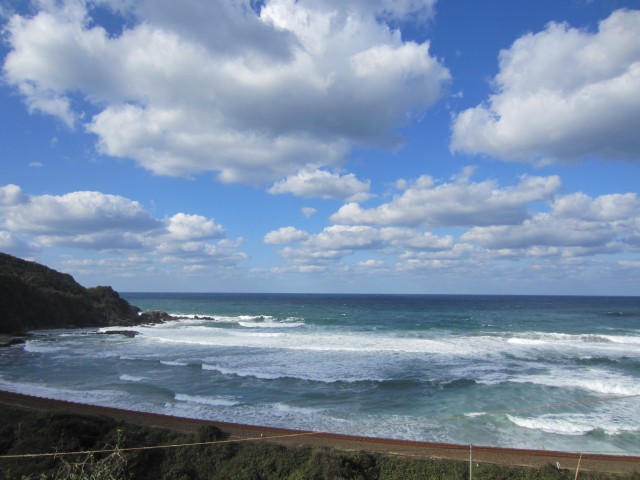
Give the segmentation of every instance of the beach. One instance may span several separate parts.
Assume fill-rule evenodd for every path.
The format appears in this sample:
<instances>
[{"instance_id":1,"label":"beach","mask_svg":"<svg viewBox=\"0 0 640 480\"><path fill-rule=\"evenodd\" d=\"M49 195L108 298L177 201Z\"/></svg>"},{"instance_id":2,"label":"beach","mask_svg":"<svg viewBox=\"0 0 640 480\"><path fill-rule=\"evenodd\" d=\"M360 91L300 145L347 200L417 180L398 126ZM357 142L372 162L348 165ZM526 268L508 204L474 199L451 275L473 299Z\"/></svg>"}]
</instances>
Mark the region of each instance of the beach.
<instances>
[{"instance_id":1,"label":"beach","mask_svg":"<svg viewBox=\"0 0 640 480\"><path fill-rule=\"evenodd\" d=\"M640 451L640 414L638 304L634 299L511 297L334 295L184 294L128 295L127 299L144 311L161 310L171 313L171 322L131 327L131 336L121 334L123 327L43 330L35 331L20 344L0 349L0 390L72 402L217 422L410 441L523 449L636 456Z\"/></svg>"},{"instance_id":2,"label":"beach","mask_svg":"<svg viewBox=\"0 0 640 480\"><path fill-rule=\"evenodd\" d=\"M36 410L71 414L104 416L135 425L192 433L205 425L213 425L229 435L228 441L265 441L287 446L325 447L345 451L363 451L403 457L458 460L469 461L471 455L472 462L514 466L541 467L550 464L557 465L561 468L574 471L579 464L580 471L603 472L621 474L630 474L640 471L640 456L603 455L539 450L513 449L387 439L314 432L184 418L56 400L0 391L0 404Z\"/></svg>"}]
</instances>

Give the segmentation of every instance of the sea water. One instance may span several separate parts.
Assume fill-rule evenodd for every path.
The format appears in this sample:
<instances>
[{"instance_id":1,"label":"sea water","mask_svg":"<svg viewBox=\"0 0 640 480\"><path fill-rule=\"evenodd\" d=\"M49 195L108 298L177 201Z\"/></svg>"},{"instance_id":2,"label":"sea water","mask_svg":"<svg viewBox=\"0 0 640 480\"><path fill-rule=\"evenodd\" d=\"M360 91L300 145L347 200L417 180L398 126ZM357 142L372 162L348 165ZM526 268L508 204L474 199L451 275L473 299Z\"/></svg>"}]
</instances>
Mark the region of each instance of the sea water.
<instances>
[{"instance_id":1,"label":"sea water","mask_svg":"<svg viewBox=\"0 0 640 480\"><path fill-rule=\"evenodd\" d=\"M118 335L100 335L91 329L37 331L25 344L0 349L0 389L59 399L194 418L379 437L493 446L640 455L640 298L420 295L148 294L127 293L122 296L144 310L161 310L171 313L175 320L161 324L131 328L140 333L134 338Z\"/></svg>"}]
</instances>

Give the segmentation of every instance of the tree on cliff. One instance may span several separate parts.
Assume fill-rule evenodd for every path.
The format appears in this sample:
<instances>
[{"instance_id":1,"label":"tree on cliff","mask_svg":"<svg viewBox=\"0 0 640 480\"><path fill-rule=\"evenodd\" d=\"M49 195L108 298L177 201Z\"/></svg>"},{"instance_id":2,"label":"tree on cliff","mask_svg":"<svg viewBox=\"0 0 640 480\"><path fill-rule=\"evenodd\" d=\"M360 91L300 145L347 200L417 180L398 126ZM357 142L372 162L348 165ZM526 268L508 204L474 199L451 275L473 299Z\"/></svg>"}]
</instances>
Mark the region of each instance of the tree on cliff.
<instances>
[{"instance_id":1,"label":"tree on cliff","mask_svg":"<svg viewBox=\"0 0 640 480\"><path fill-rule=\"evenodd\" d=\"M26 261L0 252L0 333L21 333L29 330L45 328L92 327L115 325L132 325L140 322L139 310L120 297L111 287L103 286L88 289L77 283L71 275L58 272L38 263Z\"/></svg>"}]
</instances>

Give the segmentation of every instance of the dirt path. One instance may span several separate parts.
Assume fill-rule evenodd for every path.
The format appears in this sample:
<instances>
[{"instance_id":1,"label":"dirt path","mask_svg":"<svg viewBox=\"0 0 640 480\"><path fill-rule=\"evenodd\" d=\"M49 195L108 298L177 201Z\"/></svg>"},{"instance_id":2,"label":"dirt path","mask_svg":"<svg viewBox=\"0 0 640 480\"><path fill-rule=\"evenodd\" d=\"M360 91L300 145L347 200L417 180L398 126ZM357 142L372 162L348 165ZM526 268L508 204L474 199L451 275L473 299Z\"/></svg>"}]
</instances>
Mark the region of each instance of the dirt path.
<instances>
[{"instance_id":1,"label":"dirt path","mask_svg":"<svg viewBox=\"0 0 640 480\"><path fill-rule=\"evenodd\" d=\"M268 441L291 446L302 446L325 447L351 451L367 451L402 456L422 458L439 458L469 461L470 453L474 462L538 467L551 463L565 469L574 470L580 461L580 470L627 474L640 471L640 456L629 456L590 454L537 450L512 449L398 440L333 434L329 433L303 431L183 418L54 400L0 391L0 404L25 407L43 411L51 411L80 414L103 415L137 425L162 428L184 432L195 432L201 425L214 425L231 435L231 439L240 441L250 439Z\"/></svg>"}]
</instances>

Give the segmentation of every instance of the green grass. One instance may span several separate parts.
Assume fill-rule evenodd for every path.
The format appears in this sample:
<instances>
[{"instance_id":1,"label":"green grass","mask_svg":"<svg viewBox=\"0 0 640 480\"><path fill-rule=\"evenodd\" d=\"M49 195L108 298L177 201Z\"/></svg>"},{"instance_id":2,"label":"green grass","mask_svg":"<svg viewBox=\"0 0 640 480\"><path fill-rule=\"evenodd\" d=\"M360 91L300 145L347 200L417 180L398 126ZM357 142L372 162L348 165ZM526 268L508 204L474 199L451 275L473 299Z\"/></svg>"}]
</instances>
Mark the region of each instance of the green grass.
<instances>
[{"instance_id":1,"label":"green grass","mask_svg":"<svg viewBox=\"0 0 640 480\"><path fill-rule=\"evenodd\" d=\"M67 457L45 457L25 459L0 459L0 479L112 480L119 479L169 479L173 480L210 479L238 480L243 479L306 480L345 479L380 480L469 479L469 463L460 461L402 458L364 452L345 452L331 449L286 447L264 442L231 442L209 445L135 451L118 450L108 454L83 454ZM31 453L79 451L216 441L225 439L226 435L215 427L203 427L194 435L126 424L105 417L33 412L25 409L0 406L0 456ZM477 480L523 479L574 479L575 471L560 470L550 465L542 468L509 467L479 464L473 466L473 478ZM580 472L579 479L640 479L640 474L624 476Z\"/></svg>"}]
</instances>

